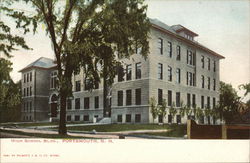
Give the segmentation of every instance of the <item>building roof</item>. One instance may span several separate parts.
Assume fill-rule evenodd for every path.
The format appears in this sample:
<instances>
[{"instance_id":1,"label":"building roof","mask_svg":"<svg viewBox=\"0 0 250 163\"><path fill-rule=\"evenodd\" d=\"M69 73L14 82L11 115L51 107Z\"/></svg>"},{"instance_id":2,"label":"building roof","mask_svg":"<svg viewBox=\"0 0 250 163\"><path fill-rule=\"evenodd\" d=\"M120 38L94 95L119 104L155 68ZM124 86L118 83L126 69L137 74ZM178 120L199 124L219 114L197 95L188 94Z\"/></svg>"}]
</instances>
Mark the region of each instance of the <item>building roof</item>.
<instances>
[{"instance_id":1,"label":"building roof","mask_svg":"<svg viewBox=\"0 0 250 163\"><path fill-rule=\"evenodd\" d=\"M178 33L182 31L184 31L192 35L193 36L197 36L199 35L194 32L181 25L177 24L179 25L172 25L171 27L174 31Z\"/></svg>"},{"instance_id":2,"label":"building roof","mask_svg":"<svg viewBox=\"0 0 250 163\"><path fill-rule=\"evenodd\" d=\"M152 27L165 33L173 36L180 40L185 41L185 42L194 46L207 52L209 52L208 53L220 58L221 59L225 58L225 57L217 53L212 50L211 50L203 45L195 41L190 40L178 34L181 30L185 30L191 33L191 31L194 36L198 36L199 35L186 28L181 25L177 25L169 26L162 22L156 19L149 19L152 26Z\"/></svg>"},{"instance_id":3,"label":"building roof","mask_svg":"<svg viewBox=\"0 0 250 163\"><path fill-rule=\"evenodd\" d=\"M19 71L20 72L22 72L28 69L32 68L36 68L49 69L54 67L57 65L53 62L55 61L49 58L41 57L40 58L28 65Z\"/></svg>"}]
</instances>

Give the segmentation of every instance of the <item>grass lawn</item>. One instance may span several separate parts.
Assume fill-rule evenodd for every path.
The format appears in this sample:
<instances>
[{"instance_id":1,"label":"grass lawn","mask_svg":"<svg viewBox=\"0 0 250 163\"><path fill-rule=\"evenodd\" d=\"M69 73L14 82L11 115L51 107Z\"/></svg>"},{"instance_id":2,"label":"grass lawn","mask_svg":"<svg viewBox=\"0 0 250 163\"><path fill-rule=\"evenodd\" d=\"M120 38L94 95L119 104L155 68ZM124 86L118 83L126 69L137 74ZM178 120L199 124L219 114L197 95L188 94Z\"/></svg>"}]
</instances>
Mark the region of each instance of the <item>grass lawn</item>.
<instances>
[{"instance_id":1,"label":"grass lawn","mask_svg":"<svg viewBox=\"0 0 250 163\"><path fill-rule=\"evenodd\" d=\"M166 124L162 125L154 124L111 124L107 125L100 125L82 126L77 126L67 127L68 130L86 131L90 131L95 130L98 132L114 132L123 131L140 130L149 130L166 129L175 130L181 133L181 131L184 133L182 130L185 130L186 125L179 125L171 124L173 125Z\"/></svg>"},{"instance_id":2,"label":"grass lawn","mask_svg":"<svg viewBox=\"0 0 250 163\"><path fill-rule=\"evenodd\" d=\"M58 122L41 122L27 123L23 122L25 123L21 123L17 124L15 123L5 124L1 124L0 122L0 126L10 127L13 126L22 127L26 127L41 126L48 126L57 125L60 123ZM69 124L81 124L84 122L68 122L70 123L66 123Z\"/></svg>"},{"instance_id":3,"label":"grass lawn","mask_svg":"<svg viewBox=\"0 0 250 163\"><path fill-rule=\"evenodd\" d=\"M83 139L85 137L75 136L64 135L52 134L48 134L32 133L28 133L20 131L16 131L4 130L0 129L0 132L8 133L12 134L21 135L30 136L36 138L56 138L60 139L65 138L69 139L67 138L74 139L79 139L79 138ZM86 138L89 139L91 138Z\"/></svg>"}]
</instances>

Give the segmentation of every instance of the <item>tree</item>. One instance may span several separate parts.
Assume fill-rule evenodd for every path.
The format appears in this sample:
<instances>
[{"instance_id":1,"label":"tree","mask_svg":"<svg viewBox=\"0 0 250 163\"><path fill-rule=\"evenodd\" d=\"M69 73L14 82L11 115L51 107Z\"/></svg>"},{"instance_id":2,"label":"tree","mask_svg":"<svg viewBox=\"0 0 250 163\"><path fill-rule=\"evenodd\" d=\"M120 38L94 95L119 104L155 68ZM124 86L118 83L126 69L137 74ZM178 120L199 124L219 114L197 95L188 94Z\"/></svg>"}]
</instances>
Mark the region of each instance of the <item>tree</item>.
<instances>
[{"instance_id":1,"label":"tree","mask_svg":"<svg viewBox=\"0 0 250 163\"><path fill-rule=\"evenodd\" d=\"M244 96L247 96L248 93L250 93L250 83L246 83L248 84L241 84L239 87L239 89L241 89L245 90Z\"/></svg>"},{"instance_id":2,"label":"tree","mask_svg":"<svg viewBox=\"0 0 250 163\"><path fill-rule=\"evenodd\" d=\"M177 110L175 106L175 103L174 103L170 106L169 111L169 113L172 117L171 122L171 124L174 118L177 113Z\"/></svg>"},{"instance_id":3,"label":"tree","mask_svg":"<svg viewBox=\"0 0 250 163\"><path fill-rule=\"evenodd\" d=\"M158 115L162 116L162 119L164 119L167 113L166 108L167 110L167 104L166 99L163 99L162 104L158 106Z\"/></svg>"},{"instance_id":4,"label":"tree","mask_svg":"<svg viewBox=\"0 0 250 163\"><path fill-rule=\"evenodd\" d=\"M151 107L150 111L152 115L153 121L154 124L154 120L157 118L158 112L158 107L155 97L151 97L149 101L150 109Z\"/></svg>"},{"instance_id":5,"label":"tree","mask_svg":"<svg viewBox=\"0 0 250 163\"><path fill-rule=\"evenodd\" d=\"M81 67L85 67L86 78L88 78L92 88L95 83L100 81L100 74L104 77L104 81L105 85L112 83L115 72L112 65L117 65L116 62L114 52L117 51L120 55L128 58L136 48L132 48L135 42L138 42L143 48L142 52L146 56L148 49L147 41L143 42L148 39L142 37L146 36L144 28L148 29L148 22L145 18L145 7L142 0L129 0L125 1L121 0L94 0L90 1L76 0L67 0L63 1L53 0L13 0L9 2L19 2L21 1L32 6L35 11L33 15L29 17L23 12L15 18L20 21L25 18L34 24L36 28L37 23L44 23L48 34L52 43L57 66L59 87L58 89L60 101L60 111L59 134L67 134L66 123L66 101L67 97L72 96L72 85L71 81L73 73L79 71ZM105 66L102 67L102 73L99 74L98 63ZM10 13L15 13L14 10L5 9Z\"/></svg>"},{"instance_id":6,"label":"tree","mask_svg":"<svg viewBox=\"0 0 250 163\"><path fill-rule=\"evenodd\" d=\"M239 116L239 112L238 110L239 106L239 102L240 98L237 94L236 90L233 88L231 84L227 84L223 82L220 82L220 97L219 104L215 107L214 112L215 110L216 114L219 114L222 119L224 119L226 124L231 123L233 122L236 116Z\"/></svg>"}]
</instances>

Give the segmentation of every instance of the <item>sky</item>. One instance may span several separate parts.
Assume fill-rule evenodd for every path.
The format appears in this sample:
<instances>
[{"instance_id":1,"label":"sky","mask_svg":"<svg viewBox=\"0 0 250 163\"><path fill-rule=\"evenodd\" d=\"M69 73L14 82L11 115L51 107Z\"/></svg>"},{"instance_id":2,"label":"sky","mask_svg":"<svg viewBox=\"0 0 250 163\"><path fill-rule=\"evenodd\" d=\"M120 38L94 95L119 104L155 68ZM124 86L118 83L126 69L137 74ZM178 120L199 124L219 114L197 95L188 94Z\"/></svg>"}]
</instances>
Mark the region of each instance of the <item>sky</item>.
<instances>
[{"instance_id":1,"label":"sky","mask_svg":"<svg viewBox=\"0 0 250 163\"><path fill-rule=\"evenodd\" d=\"M196 39L196 40L210 49L224 56L226 58L220 61L220 80L232 84L238 91L238 85L250 82L250 27L249 23L250 17L250 0L171 0L146 0L145 4L148 4L147 16L151 18L156 18L168 25L180 24L200 35ZM25 50L21 49L12 53L14 57L10 60L13 62L13 72L10 74L14 81L19 81L22 75L18 71L30 63L43 56L43 57L54 58L49 37L46 34L43 27L39 26L38 32L34 35L33 34L23 35L28 45L34 49L32 50ZM244 94L242 90L237 93L241 96ZM18 33L20 31L13 31Z\"/></svg>"}]
</instances>

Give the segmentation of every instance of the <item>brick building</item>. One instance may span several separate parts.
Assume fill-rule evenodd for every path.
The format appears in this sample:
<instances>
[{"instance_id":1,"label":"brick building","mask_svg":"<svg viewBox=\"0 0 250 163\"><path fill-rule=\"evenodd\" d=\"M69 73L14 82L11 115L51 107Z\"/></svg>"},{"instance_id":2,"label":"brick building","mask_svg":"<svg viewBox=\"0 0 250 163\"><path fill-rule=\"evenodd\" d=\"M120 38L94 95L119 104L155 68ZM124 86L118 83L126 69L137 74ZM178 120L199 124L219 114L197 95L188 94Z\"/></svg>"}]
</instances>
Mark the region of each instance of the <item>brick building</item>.
<instances>
[{"instance_id":1,"label":"brick building","mask_svg":"<svg viewBox=\"0 0 250 163\"><path fill-rule=\"evenodd\" d=\"M122 70L126 72L125 76L118 74L110 91L111 119L112 123L152 123L153 121L149 105L149 99L154 96L158 103L162 103L163 99L166 99L168 107L173 104L178 108L183 104L191 107L195 105L201 108L209 107L213 108L219 99L219 59L225 58L194 40L199 35L180 25L169 26L155 19L151 19L151 29L149 35L149 42L150 52L146 61L140 54L140 49L137 50L137 54L132 55L130 59L123 59L124 65ZM51 117L55 119L59 117L56 115L57 93L54 88L56 83L56 69L53 61L45 58L41 58L22 70L23 76L22 85L24 93L27 89L33 90L37 87L42 87L44 92L35 91L38 94L23 97L23 120L43 120L39 117L44 117L44 120L49 120ZM102 83L99 84L98 89L95 89L91 92L88 91L88 87L83 70L80 73L72 77L73 89L73 98L67 100L67 121L78 121L93 122L93 119L103 118L103 108L102 104L103 98L103 94ZM178 114L174 117L168 115L164 117L159 116L154 122L161 122L166 123L170 122L181 123L186 123L187 116L183 118ZM26 110L28 101L31 101L35 107L39 108L39 105L43 105L43 112L40 113L48 116L37 116L40 114L39 109L31 109L36 112L32 114ZM33 72L38 82L33 81L32 83L37 85L29 85L26 78L29 72ZM212 117L204 117L203 121L206 123L212 121ZM35 65L43 60L47 64ZM33 115L38 118L32 118Z\"/></svg>"}]
</instances>

